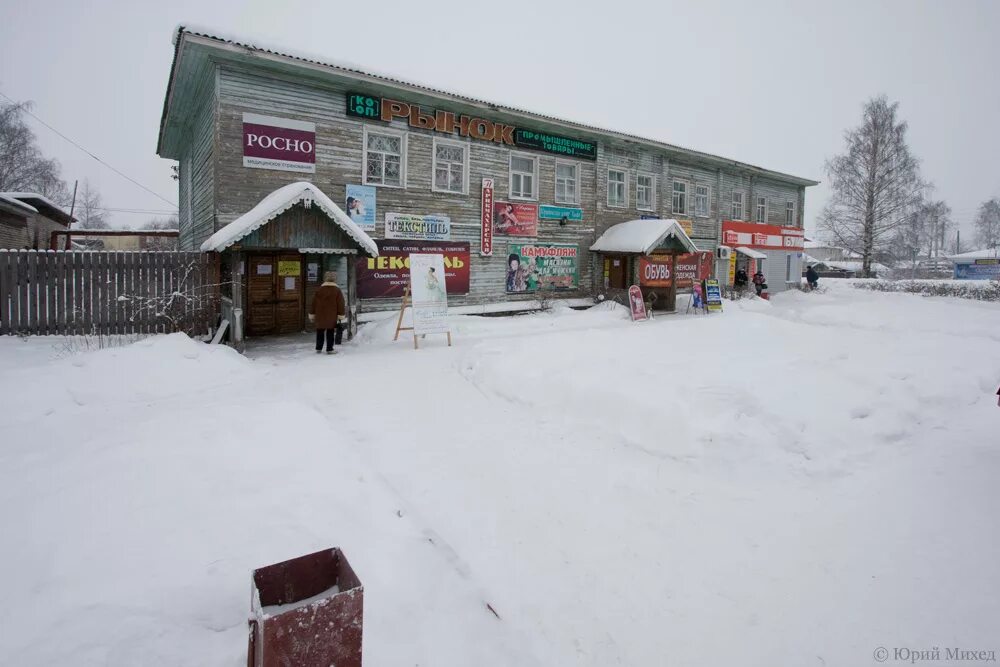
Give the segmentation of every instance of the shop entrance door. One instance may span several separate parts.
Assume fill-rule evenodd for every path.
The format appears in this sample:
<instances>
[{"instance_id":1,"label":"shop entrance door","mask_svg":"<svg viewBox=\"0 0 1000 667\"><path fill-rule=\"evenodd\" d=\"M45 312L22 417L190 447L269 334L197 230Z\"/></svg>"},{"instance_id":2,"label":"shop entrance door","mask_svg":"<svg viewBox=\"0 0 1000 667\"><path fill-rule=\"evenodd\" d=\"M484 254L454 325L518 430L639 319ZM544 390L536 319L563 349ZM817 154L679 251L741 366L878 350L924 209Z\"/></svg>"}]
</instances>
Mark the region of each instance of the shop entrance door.
<instances>
[{"instance_id":1,"label":"shop entrance door","mask_svg":"<svg viewBox=\"0 0 1000 667\"><path fill-rule=\"evenodd\" d=\"M609 271L609 288L625 289L628 288L626 275L627 277L626 267L627 261L625 257L609 257L610 264Z\"/></svg>"},{"instance_id":2,"label":"shop entrance door","mask_svg":"<svg viewBox=\"0 0 1000 667\"><path fill-rule=\"evenodd\" d=\"M255 336L299 332L303 329L303 295L302 262L300 254L261 253L248 255L248 304L247 335Z\"/></svg>"}]
</instances>

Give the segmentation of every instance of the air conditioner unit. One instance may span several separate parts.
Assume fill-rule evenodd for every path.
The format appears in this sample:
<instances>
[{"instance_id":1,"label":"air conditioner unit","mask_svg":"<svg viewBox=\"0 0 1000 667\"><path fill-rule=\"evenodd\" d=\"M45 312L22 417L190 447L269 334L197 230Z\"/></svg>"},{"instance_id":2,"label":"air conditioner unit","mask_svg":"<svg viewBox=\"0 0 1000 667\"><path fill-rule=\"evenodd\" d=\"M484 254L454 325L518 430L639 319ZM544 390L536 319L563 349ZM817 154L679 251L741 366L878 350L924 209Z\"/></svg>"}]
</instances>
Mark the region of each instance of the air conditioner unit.
<instances>
[{"instance_id":1,"label":"air conditioner unit","mask_svg":"<svg viewBox=\"0 0 1000 667\"><path fill-rule=\"evenodd\" d=\"M716 250L716 255L717 259L724 260L730 260L731 250L728 246L718 246Z\"/></svg>"}]
</instances>

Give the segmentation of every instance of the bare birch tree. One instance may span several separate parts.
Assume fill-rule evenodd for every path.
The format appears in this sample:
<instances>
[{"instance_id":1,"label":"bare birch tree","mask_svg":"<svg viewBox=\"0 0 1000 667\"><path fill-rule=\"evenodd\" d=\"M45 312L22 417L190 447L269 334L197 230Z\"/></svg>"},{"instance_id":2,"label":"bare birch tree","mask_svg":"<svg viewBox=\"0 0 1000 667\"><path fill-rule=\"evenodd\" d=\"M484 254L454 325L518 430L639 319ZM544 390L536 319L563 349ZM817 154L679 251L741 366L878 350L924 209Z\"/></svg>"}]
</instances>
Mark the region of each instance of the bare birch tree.
<instances>
[{"instance_id":1,"label":"bare birch tree","mask_svg":"<svg viewBox=\"0 0 1000 667\"><path fill-rule=\"evenodd\" d=\"M66 189L60 177L60 167L58 162L52 159L45 158L38 146L36 136L24 120L24 110L30 107L29 102L18 104L0 104L0 191L24 191L40 193L62 205Z\"/></svg>"},{"instance_id":2,"label":"bare birch tree","mask_svg":"<svg viewBox=\"0 0 1000 667\"><path fill-rule=\"evenodd\" d=\"M862 124L845 132L846 152L829 160L826 166L832 189L831 198L820 215L819 224L834 243L862 255L862 276L871 278L873 260L887 254L900 226L904 224L919 202L925 186L920 177L918 161L911 153L906 142L906 123L897 119L898 103L889 103L885 95L868 100L864 107Z\"/></svg>"},{"instance_id":3,"label":"bare birch tree","mask_svg":"<svg viewBox=\"0 0 1000 667\"><path fill-rule=\"evenodd\" d=\"M108 229L110 226L106 218L106 211L100 194L86 178L80 187L77 197L74 215L77 219L79 229L99 230Z\"/></svg>"},{"instance_id":4,"label":"bare birch tree","mask_svg":"<svg viewBox=\"0 0 1000 667\"><path fill-rule=\"evenodd\" d=\"M977 213L974 222L977 243L984 248L995 248L1000 247L1000 198L994 197L982 204Z\"/></svg>"}]
</instances>

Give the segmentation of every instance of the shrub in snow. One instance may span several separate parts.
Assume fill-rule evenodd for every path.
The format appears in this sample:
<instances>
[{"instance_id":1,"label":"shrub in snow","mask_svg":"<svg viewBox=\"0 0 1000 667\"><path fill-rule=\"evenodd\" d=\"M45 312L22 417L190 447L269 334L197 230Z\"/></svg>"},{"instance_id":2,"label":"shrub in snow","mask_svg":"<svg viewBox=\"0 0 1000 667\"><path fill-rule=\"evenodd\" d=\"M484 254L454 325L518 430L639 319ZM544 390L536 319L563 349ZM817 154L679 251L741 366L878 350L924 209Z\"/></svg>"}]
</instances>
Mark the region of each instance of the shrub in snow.
<instances>
[{"instance_id":1,"label":"shrub in snow","mask_svg":"<svg viewBox=\"0 0 1000 667\"><path fill-rule=\"evenodd\" d=\"M1000 301L1000 282L994 281L919 280L903 280L895 281L875 279L859 279L850 281L852 287L875 291L916 293L931 296L949 296L984 301Z\"/></svg>"}]
</instances>

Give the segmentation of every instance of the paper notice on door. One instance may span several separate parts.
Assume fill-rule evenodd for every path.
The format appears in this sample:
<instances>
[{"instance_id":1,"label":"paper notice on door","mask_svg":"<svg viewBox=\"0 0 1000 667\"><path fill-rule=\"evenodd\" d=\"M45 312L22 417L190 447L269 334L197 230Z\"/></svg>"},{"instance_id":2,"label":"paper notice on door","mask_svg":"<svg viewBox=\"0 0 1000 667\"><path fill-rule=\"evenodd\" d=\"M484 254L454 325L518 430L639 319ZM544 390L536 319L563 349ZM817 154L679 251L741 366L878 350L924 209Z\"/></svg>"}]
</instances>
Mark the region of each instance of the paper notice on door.
<instances>
[{"instance_id":1,"label":"paper notice on door","mask_svg":"<svg viewBox=\"0 0 1000 667\"><path fill-rule=\"evenodd\" d=\"M268 264L257 264L257 275L272 275L272 265Z\"/></svg>"},{"instance_id":2,"label":"paper notice on door","mask_svg":"<svg viewBox=\"0 0 1000 667\"><path fill-rule=\"evenodd\" d=\"M296 277L284 277L284 290L296 290Z\"/></svg>"}]
</instances>

